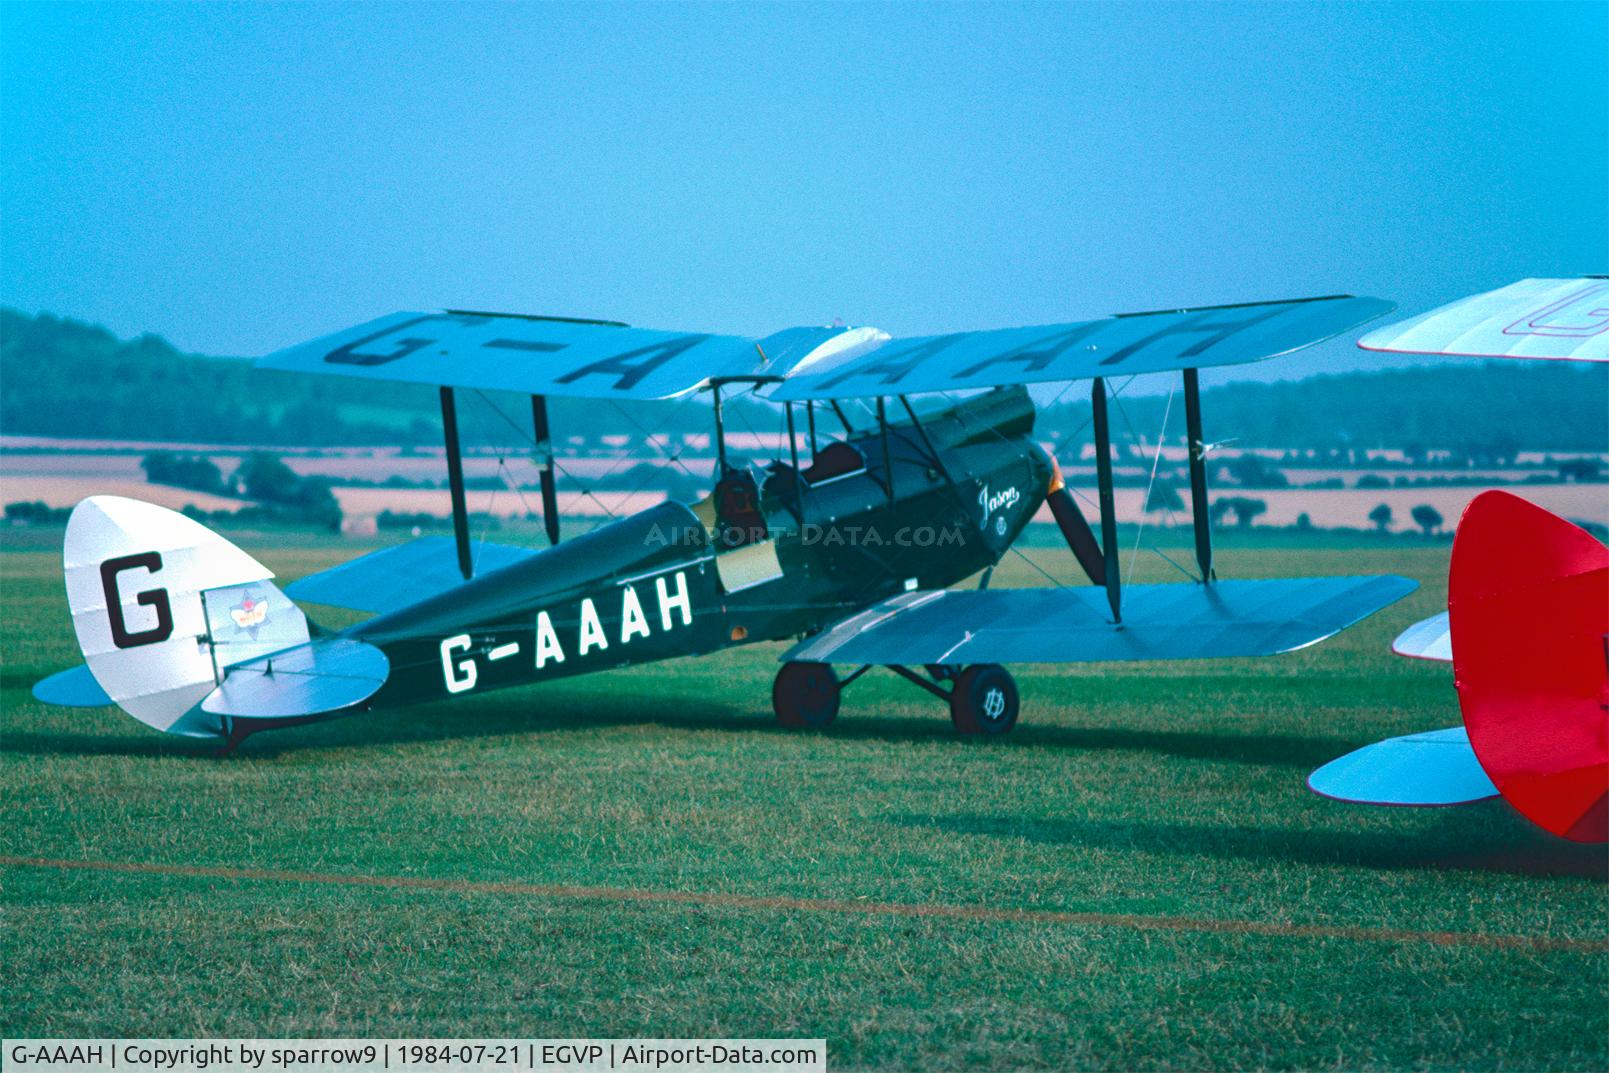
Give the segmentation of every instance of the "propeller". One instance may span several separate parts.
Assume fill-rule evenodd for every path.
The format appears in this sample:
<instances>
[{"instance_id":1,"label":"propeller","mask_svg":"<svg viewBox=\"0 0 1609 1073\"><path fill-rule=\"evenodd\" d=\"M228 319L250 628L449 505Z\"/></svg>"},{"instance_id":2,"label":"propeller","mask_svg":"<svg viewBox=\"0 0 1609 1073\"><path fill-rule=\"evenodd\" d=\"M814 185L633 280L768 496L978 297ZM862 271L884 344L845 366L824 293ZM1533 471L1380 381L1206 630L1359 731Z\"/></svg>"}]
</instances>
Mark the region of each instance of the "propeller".
<instances>
[{"instance_id":1,"label":"propeller","mask_svg":"<svg viewBox=\"0 0 1609 1073\"><path fill-rule=\"evenodd\" d=\"M1095 535L1067 487L1058 463L1052 458L1053 474L1047 499L1051 512L1069 547L1092 582L1097 585L1104 585L1106 580L1104 556Z\"/></svg>"}]
</instances>

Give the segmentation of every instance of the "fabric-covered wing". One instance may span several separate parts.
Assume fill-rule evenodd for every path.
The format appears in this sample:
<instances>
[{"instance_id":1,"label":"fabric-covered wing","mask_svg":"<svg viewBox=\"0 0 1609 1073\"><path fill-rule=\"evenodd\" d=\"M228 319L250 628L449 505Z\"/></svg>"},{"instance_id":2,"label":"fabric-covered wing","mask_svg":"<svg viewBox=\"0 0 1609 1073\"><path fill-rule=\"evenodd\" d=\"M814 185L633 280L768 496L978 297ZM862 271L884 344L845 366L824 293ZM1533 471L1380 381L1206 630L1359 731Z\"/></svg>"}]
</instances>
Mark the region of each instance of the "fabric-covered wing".
<instances>
[{"instance_id":1,"label":"fabric-covered wing","mask_svg":"<svg viewBox=\"0 0 1609 1073\"><path fill-rule=\"evenodd\" d=\"M1362 349L1397 353L1597 361L1609 361L1609 277L1584 277L1572 279L1526 279L1493 291L1475 295L1369 333L1358 342Z\"/></svg>"},{"instance_id":2,"label":"fabric-covered wing","mask_svg":"<svg viewBox=\"0 0 1609 1073\"><path fill-rule=\"evenodd\" d=\"M1111 625L1104 589L1095 587L911 592L890 599L790 648L781 660L862 664L1053 663L1251 657L1291 651L1321 641L1413 591L1418 583L1394 575L1140 585L1123 590L1123 626Z\"/></svg>"},{"instance_id":3,"label":"fabric-covered wing","mask_svg":"<svg viewBox=\"0 0 1609 1073\"><path fill-rule=\"evenodd\" d=\"M1082 322L892 340L871 351L814 362L801 368L770 395L775 400L852 397L928 392L1146 373L1261 361L1326 340L1392 310L1393 303L1368 297L1331 297L1121 315Z\"/></svg>"},{"instance_id":4,"label":"fabric-covered wing","mask_svg":"<svg viewBox=\"0 0 1609 1073\"><path fill-rule=\"evenodd\" d=\"M1448 612L1444 612L1413 624L1399 634L1392 644L1392 652L1405 657L1447 662L1452 660L1450 625Z\"/></svg>"},{"instance_id":5,"label":"fabric-covered wing","mask_svg":"<svg viewBox=\"0 0 1609 1073\"><path fill-rule=\"evenodd\" d=\"M294 599L379 614L399 609L464 584L457 562L454 541L446 537L427 537L372 552L340 565L300 579L286 586L285 593ZM527 548L491 543L479 543L472 546L474 569L477 576L497 570L541 552Z\"/></svg>"},{"instance_id":6,"label":"fabric-covered wing","mask_svg":"<svg viewBox=\"0 0 1609 1073\"><path fill-rule=\"evenodd\" d=\"M673 398L704 385L711 378L761 375L769 367L802 355L768 353L769 363L762 360L754 338L640 329L612 323L459 312L431 313L397 313L259 358L258 367L295 372L337 374L373 379L561 396L649 399ZM810 340L796 336L778 342L782 351L808 345Z\"/></svg>"},{"instance_id":7,"label":"fabric-covered wing","mask_svg":"<svg viewBox=\"0 0 1609 1073\"><path fill-rule=\"evenodd\" d=\"M1481 767L1463 726L1448 729L1393 738L1358 749L1315 770L1307 780L1308 788L1321 796L1354 803L1406 806L1450 806L1498 797L1497 789Z\"/></svg>"},{"instance_id":8,"label":"fabric-covered wing","mask_svg":"<svg viewBox=\"0 0 1609 1073\"><path fill-rule=\"evenodd\" d=\"M778 401L931 392L1205 367L1264 360L1331 338L1395 308L1379 298L1331 297L1118 315L1084 322L891 340L872 328L791 328L763 338L639 329L615 323L475 312L397 313L268 355L256 363L267 369L545 395L643 400L675 398L718 380L785 380L770 396Z\"/></svg>"}]
</instances>

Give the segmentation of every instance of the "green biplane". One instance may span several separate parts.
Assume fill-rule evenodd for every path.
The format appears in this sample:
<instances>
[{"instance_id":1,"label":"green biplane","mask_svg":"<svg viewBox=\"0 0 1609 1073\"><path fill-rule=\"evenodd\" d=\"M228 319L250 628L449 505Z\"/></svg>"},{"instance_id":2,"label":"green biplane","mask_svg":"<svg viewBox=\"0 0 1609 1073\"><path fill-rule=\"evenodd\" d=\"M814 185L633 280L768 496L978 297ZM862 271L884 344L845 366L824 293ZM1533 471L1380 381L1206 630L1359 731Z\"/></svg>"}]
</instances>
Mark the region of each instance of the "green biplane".
<instances>
[{"instance_id":1,"label":"green biplane","mask_svg":"<svg viewBox=\"0 0 1609 1073\"><path fill-rule=\"evenodd\" d=\"M793 328L762 339L638 329L607 322L461 311L396 314L261 358L261 368L435 385L440 391L455 538L426 538L375 552L278 589L262 564L189 518L139 501L96 495L74 509L65 538L66 585L84 664L38 683L35 696L58 705L114 704L158 730L233 744L262 729L440 698L472 699L485 691L764 641L790 640L772 689L776 716L789 727L822 728L836 717L843 689L872 667L885 667L945 700L958 731L989 735L1007 732L1018 718L1018 689L1003 663L1263 656L1300 648L1325 638L1409 593L1415 583L1391 576L1219 581L1213 567L1197 369L1272 358L1351 330L1393 308L1377 298L1333 297L1123 315L1075 323L896 340L873 328ZM561 541L547 398L674 399L696 392L711 401L717 462L712 494L696 503L667 502ZM1122 586L1117 559L1107 380L1116 375L1182 372L1198 577L1175 584ZM516 391L528 395L549 546L541 550L470 541L454 390ZM1033 430L1036 413L1025 384L1091 379L1099 517L1092 529ZM987 589L988 573L1046 503L1090 583L1025 590ZM743 391L785 410L787 451L761 468L729 459L721 402ZM291 598L353 609L373 616L335 634L314 628ZM845 400L865 400L876 421L850 422ZM984 587L949 588L983 571ZM911 396L952 396L920 408Z\"/></svg>"}]
</instances>

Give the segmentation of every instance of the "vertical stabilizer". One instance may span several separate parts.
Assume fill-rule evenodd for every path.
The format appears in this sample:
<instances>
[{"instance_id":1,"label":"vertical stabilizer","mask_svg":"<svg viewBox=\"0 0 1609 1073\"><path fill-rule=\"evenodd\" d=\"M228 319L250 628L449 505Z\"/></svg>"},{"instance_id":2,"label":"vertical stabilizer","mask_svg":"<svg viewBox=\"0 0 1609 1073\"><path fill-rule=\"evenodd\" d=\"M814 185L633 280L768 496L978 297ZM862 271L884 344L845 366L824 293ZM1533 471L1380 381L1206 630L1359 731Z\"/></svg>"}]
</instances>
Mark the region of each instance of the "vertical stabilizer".
<instances>
[{"instance_id":1,"label":"vertical stabilizer","mask_svg":"<svg viewBox=\"0 0 1609 1073\"><path fill-rule=\"evenodd\" d=\"M306 617L271 582L272 572L234 545L183 514L137 500L98 495L80 502L68 521L64 550L66 588L78 643L93 676L109 698L129 714L157 730L208 738L226 733L222 719L200 709L200 702L218 686L227 667L308 641Z\"/></svg>"}]
</instances>

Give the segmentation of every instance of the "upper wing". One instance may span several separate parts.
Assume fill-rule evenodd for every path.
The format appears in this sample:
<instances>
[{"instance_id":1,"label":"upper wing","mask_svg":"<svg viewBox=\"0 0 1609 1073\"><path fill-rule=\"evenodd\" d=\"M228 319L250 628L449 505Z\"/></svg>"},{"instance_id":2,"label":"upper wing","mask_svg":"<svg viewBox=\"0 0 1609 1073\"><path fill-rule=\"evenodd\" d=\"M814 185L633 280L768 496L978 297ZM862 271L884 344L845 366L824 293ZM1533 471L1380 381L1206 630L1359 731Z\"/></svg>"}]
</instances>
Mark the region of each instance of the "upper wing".
<instances>
[{"instance_id":1,"label":"upper wing","mask_svg":"<svg viewBox=\"0 0 1609 1073\"><path fill-rule=\"evenodd\" d=\"M1394 575L1138 585L1123 590L1123 626L1110 624L1105 589L1093 587L909 592L892 598L792 647L782 660L863 664L1055 663L1265 656L1293 650L1318 642L1413 591L1418 583Z\"/></svg>"},{"instance_id":2,"label":"upper wing","mask_svg":"<svg viewBox=\"0 0 1609 1073\"><path fill-rule=\"evenodd\" d=\"M1358 346L1369 350L1417 354L1609 361L1609 276L1566 279L1527 279L1489 292L1462 299L1429 312L1371 332L1360 340Z\"/></svg>"},{"instance_id":3,"label":"upper wing","mask_svg":"<svg viewBox=\"0 0 1609 1073\"><path fill-rule=\"evenodd\" d=\"M548 395L642 400L672 398L701 387L713 379L775 376L848 330L841 328L794 328L764 339L632 328L617 323L454 311L441 313L397 313L259 358L258 367L295 372L336 374L373 379Z\"/></svg>"},{"instance_id":4,"label":"upper wing","mask_svg":"<svg viewBox=\"0 0 1609 1073\"><path fill-rule=\"evenodd\" d=\"M763 338L631 328L617 323L469 312L399 313L268 355L257 362L261 368L545 395L626 399L671 399L721 379L786 381L770 396L780 401L929 392L1164 371L1264 360L1330 338L1395 308L1379 298L1333 297L1121 315L1076 323L891 340L875 328L791 328Z\"/></svg>"},{"instance_id":5,"label":"upper wing","mask_svg":"<svg viewBox=\"0 0 1609 1073\"><path fill-rule=\"evenodd\" d=\"M888 341L874 350L800 364L771 397L780 401L948 391L1004 385L1148 373L1251 362L1271 358L1326 340L1392 310L1394 304L1373 297L1336 296L1319 298L1131 314L1065 324L940 335Z\"/></svg>"}]
</instances>

